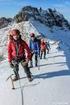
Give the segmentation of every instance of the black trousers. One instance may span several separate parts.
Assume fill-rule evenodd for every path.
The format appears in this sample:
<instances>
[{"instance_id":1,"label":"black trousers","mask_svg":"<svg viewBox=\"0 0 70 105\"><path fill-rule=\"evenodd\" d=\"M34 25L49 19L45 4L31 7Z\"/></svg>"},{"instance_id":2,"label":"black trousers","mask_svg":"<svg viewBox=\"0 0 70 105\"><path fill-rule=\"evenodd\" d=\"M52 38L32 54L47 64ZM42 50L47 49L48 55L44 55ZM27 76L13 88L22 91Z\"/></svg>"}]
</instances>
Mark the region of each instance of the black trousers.
<instances>
[{"instance_id":1,"label":"black trousers","mask_svg":"<svg viewBox=\"0 0 70 105\"><path fill-rule=\"evenodd\" d=\"M14 59L12 62L13 66L14 64L13 70L16 77L18 77L19 73L18 75L19 67L19 63L21 63L22 67L23 67L26 74L28 78L31 78L31 73L27 63L26 64L23 60L19 62L16 62Z\"/></svg>"},{"instance_id":2,"label":"black trousers","mask_svg":"<svg viewBox=\"0 0 70 105\"><path fill-rule=\"evenodd\" d=\"M46 58L46 50L42 50L44 51L41 51L41 58L40 56L41 60L44 53L44 58Z\"/></svg>"},{"instance_id":3,"label":"black trousers","mask_svg":"<svg viewBox=\"0 0 70 105\"><path fill-rule=\"evenodd\" d=\"M35 66L38 66L38 54L34 54L35 56ZM31 58L30 64L32 68L33 66L33 60Z\"/></svg>"}]
</instances>

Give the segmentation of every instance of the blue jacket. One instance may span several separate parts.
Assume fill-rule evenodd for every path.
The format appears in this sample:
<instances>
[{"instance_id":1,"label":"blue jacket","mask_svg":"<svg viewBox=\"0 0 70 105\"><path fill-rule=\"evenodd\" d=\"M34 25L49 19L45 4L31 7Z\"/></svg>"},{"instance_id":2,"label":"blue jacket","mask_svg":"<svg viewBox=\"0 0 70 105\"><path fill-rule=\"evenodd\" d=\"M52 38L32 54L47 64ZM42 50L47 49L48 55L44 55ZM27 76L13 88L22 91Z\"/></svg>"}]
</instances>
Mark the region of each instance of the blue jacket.
<instances>
[{"instance_id":1,"label":"blue jacket","mask_svg":"<svg viewBox=\"0 0 70 105\"><path fill-rule=\"evenodd\" d=\"M31 51L32 51L36 54L39 54L39 44L37 39L35 38L33 42L30 38L30 46L29 44Z\"/></svg>"}]
</instances>

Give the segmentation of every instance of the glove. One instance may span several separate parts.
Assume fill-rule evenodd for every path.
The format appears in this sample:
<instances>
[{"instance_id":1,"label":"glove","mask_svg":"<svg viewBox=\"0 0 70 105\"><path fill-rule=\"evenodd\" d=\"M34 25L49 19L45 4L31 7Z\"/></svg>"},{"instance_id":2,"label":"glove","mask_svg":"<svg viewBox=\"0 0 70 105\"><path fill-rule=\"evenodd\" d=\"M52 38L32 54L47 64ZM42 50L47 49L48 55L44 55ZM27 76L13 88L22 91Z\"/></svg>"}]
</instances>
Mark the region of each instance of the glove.
<instances>
[{"instance_id":1,"label":"glove","mask_svg":"<svg viewBox=\"0 0 70 105\"><path fill-rule=\"evenodd\" d=\"M25 61L21 61L22 65L24 66L28 65L29 60L27 58Z\"/></svg>"},{"instance_id":2,"label":"glove","mask_svg":"<svg viewBox=\"0 0 70 105\"><path fill-rule=\"evenodd\" d=\"M13 68L14 68L14 64L13 66L12 62L10 62L10 67Z\"/></svg>"},{"instance_id":3,"label":"glove","mask_svg":"<svg viewBox=\"0 0 70 105\"><path fill-rule=\"evenodd\" d=\"M31 56L30 60L31 60L34 54L34 52L31 52Z\"/></svg>"}]
</instances>

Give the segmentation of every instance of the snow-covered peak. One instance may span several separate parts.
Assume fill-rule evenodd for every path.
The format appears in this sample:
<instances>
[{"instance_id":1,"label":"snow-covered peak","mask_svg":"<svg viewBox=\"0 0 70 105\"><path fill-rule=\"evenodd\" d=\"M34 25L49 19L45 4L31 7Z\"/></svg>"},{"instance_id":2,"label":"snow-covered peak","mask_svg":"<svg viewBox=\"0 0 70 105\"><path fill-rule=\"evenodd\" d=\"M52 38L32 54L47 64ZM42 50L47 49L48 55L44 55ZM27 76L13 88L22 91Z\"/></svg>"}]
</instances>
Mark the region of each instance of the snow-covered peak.
<instances>
[{"instance_id":1,"label":"snow-covered peak","mask_svg":"<svg viewBox=\"0 0 70 105\"><path fill-rule=\"evenodd\" d=\"M36 20L42 23L51 28L51 27L56 26L64 28L67 27L65 28L70 29L70 25L68 21L64 18L64 16L55 9L48 8L47 10L43 10L42 8L39 9L35 7L27 6L25 7L23 7L21 11L19 13L18 12L16 16L14 16L14 20L17 22L28 21L31 17L31 19Z\"/></svg>"}]
</instances>

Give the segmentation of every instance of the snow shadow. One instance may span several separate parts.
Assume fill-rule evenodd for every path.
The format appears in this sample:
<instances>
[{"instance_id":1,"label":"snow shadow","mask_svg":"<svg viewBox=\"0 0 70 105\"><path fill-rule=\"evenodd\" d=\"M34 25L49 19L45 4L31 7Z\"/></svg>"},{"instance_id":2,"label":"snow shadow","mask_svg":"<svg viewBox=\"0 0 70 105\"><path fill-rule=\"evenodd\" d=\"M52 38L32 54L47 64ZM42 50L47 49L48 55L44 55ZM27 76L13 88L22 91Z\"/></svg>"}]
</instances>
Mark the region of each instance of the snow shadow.
<instances>
[{"instance_id":1,"label":"snow shadow","mask_svg":"<svg viewBox=\"0 0 70 105\"><path fill-rule=\"evenodd\" d=\"M34 79L44 79L56 77L65 76L70 76L70 70L60 70L62 71L58 71L54 72L55 71L52 72L44 73L36 75L34 75Z\"/></svg>"},{"instance_id":2,"label":"snow shadow","mask_svg":"<svg viewBox=\"0 0 70 105\"><path fill-rule=\"evenodd\" d=\"M68 67L69 71L70 69L70 47L65 44L67 43L62 43L64 42L60 43L58 49L57 47L58 51L63 51L64 53L64 55L66 59L66 63Z\"/></svg>"},{"instance_id":3,"label":"snow shadow","mask_svg":"<svg viewBox=\"0 0 70 105\"><path fill-rule=\"evenodd\" d=\"M64 55L59 55L55 56L51 56L47 58L49 59L50 58L62 57L64 57Z\"/></svg>"},{"instance_id":4,"label":"snow shadow","mask_svg":"<svg viewBox=\"0 0 70 105\"><path fill-rule=\"evenodd\" d=\"M66 63L70 71L70 51L68 52L64 50L64 52L66 59Z\"/></svg>"},{"instance_id":5,"label":"snow shadow","mask_svg":"<svg viewBox=\"0 0 70 105\"><path fill-rule=\"evenodd\" d=\"M59 41L59 43L57 48L55 48L59 51L57 52L62 51L64 52L64 56L66 59L66 63L68 67L69 71L70 69L70 46L69 39L66 35L65 33L65 36L61 36L61 34L59 36L61 38L58 38L57 36L57 40L56 39L56 38L51 38L53 39L50 38L50 40L53 40L55 39L57 42L58 39Z\"/></svg>"},{"instance_id":6,"label":"snow shadow","mask_svg":"<svg viewBox=\"0 0 70 105\"><path fill-rule=\"evenodd\" d=\"M66 62L57 62L59 63L54 63L44 64L40 64L40 67L43 66L55 65L60 65L61 66L66 64Z\"/></svg>"}]
</instances>

